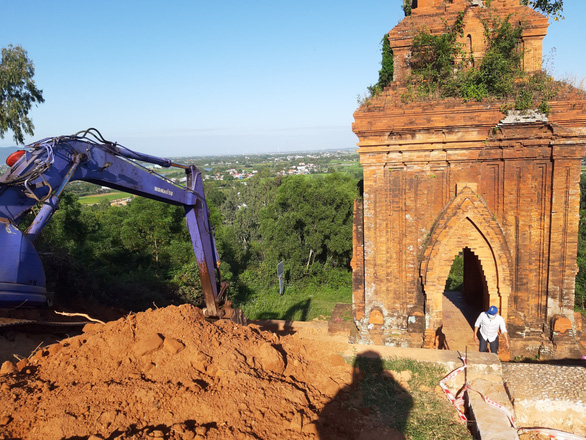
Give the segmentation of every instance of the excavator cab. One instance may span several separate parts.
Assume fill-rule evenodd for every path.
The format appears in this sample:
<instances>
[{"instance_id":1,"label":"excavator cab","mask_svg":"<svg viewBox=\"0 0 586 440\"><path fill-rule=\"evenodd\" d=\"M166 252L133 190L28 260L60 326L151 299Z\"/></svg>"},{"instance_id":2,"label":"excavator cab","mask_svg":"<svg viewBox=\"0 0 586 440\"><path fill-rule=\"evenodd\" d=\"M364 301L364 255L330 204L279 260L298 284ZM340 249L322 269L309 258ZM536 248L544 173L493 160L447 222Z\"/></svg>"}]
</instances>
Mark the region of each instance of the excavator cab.
<instances>
[{"instance_id":1,"label":"excavator cab","mask_svg":"<svg viewBox=\"0 0 586 440\"><path fill-rule=\"evenodd\" d=\"M34 307L48 304L43 264L32 242L18 226L28 211L34 205L26 198L26 192L8 190L10 186L29 185L29 181L20 177L28 176L28 172L34 165L31 153L21 149L7 157L6 162L10 170L0 177L0 248L2 249L0 257L0 306L7 307ZM24 165L29 162L29 166Z\"/></svg>"},{"instance_id":2,"label":"excavator cab","mask_svg":"<svg viewBox=\"0 0 586 440\"><path fill-rule=\"evenodd\" d=\"M0 241L2 249L0 259L0 305L11 307L21 306L28 307L47 305L47 296L44 269L40 258L32 242L19 230L17 226L11 223L5 218L0 218Z\"/></svg>"}]
</instances>

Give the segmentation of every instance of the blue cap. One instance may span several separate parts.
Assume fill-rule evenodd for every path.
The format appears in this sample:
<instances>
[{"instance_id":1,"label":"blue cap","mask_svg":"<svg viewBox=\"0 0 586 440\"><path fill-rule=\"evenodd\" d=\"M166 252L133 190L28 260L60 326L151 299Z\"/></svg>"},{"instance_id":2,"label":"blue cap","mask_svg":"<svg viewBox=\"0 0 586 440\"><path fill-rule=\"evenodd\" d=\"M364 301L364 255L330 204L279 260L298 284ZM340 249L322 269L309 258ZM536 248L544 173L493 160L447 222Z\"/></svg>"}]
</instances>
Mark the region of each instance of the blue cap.
<instances>
[{"instance_id":1,"label":"blue cap","mask_svg":"<svg viewBox=\"0 0 586 440\"><path fill-rule=\"evenodd\" d=\"M487 312L490 315L496 315L498 312L498 308L495 306L490 306Z\"/></svg>"}]
</instances>

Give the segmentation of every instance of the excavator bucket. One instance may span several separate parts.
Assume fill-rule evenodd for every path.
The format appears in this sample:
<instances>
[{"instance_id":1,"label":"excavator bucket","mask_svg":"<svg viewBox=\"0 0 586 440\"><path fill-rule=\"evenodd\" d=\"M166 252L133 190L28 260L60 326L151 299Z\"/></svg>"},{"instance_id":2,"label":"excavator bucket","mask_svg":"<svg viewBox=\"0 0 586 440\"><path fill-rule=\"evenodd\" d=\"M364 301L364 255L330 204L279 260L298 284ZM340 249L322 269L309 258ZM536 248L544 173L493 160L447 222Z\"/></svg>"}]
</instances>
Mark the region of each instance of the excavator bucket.
<instances>
[{"instance_id":1,"label":"excavator bucket","mask_svg":"<svg viewBox=\"0 0 586 440\"><path fill-rule=\"evenodd\" d=\"M0 219L0 307L8 307L15 306L32 307L47 304L44 270L39 256L30 240L15 226L6 219Z\"/></svg>"}]
</instances>

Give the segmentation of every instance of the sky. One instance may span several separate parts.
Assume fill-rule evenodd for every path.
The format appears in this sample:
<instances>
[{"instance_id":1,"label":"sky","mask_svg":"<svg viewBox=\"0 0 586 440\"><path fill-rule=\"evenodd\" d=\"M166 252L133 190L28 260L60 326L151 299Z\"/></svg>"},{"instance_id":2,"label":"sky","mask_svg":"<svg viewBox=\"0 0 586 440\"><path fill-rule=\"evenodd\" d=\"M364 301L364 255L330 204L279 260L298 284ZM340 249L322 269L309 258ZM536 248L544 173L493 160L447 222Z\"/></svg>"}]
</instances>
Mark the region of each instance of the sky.
<instances>
[{"instance_id":1,"label":"sky","mask_svg":"<svg viewBox=\"0 0 586 440\"><path fill-rule=\"evenodd\" d=\"M357 97L378 80L381 56L380 40L404 17L401 0L311 0L284 1L266 0L239 1L227 0L99 0L0 0L0 46L21 45L35 64L35 82L43 92L45 102L31 111L36 134L25 139L25 144L48 137L72 134L91 127L97 128L106 139L117 142L133 150L164 157L267 153L355 147L358 140L352 132L353 114L357 107ZM543 45L546 64L556 78L586 79L586 0L564 0L564 21L552 21ZM13 146L12 132L7 132L0 146Z\"/></svg>"}]
</instances>

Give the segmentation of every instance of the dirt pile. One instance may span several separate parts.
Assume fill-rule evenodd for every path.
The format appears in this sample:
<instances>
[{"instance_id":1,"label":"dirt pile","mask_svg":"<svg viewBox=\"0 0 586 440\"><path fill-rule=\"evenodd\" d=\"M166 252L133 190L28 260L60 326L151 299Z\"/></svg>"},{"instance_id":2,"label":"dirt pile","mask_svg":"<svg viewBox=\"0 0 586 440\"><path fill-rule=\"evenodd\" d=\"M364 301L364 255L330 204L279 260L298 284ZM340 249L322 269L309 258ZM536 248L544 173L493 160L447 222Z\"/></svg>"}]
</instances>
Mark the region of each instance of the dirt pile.
<instances>
[{"instance_id":1,"label":"dirt pile","mask_svg":"<svg viewBox=\"0 0 586 440\"><path fill-rule=\"evenodd\" d=\"M207 322L199 309L184 305L148 311L107 323L86 325L82 335L48 346L16 364L5 362L0 371L0 439L125 439L154 438L177 439L241 439L304 438L335 439L404 438L399 432L384 426L377 414L344 396L353 378L352 368L337 354L317 359L297 336L278 336L253 325L243 327L228 321Z\"/></svg>"}]
</instances>

